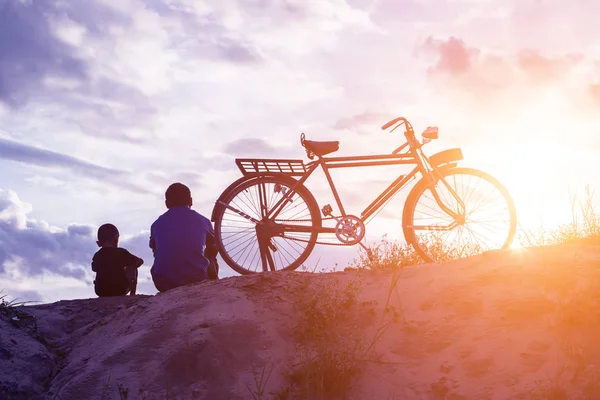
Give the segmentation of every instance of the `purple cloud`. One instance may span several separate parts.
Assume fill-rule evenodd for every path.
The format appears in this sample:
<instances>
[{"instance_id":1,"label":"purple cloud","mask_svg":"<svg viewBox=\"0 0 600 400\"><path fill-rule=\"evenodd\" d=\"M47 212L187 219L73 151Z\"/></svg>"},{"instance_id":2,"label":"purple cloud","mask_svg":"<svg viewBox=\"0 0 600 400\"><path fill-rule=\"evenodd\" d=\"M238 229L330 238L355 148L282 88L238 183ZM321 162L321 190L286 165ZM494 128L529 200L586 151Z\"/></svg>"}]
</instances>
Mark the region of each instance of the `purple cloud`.
<instances>
[{"instance_id":1,"label":"purple cloud","mask_svg":"<svg viewBox=\"0 0 600 400\"><path fill-rule=\"evenodd\" d=\"M0 274L6 272L6 263L11 260L20 259L19 270L29 276L41 275L45 270L67 277L85 279L85 271L83 265L89 263L89 258L94 250L94 242L91 237L79 234L81 228L69 229L65 232L52 232L46 224L36 222L27 219L28 208L19 200L15 192L0 190Z\"/></svg>"},{"instance_id":2,"label":"purple cloud","mask_svg":"<svg viewBox=\"0 0 600 400\"><path fill-rule=\"evenodd\" d=\"M4 1L0 6L0 101L11 107L16 107L24 104L28 95L39 87L44 77L50 75L80 80L86 79L86 67L84 62L75 55L72 47L56 38L50 28L47 18L48 9L46 2L32 1L34 2Z\"/></svg>"},{"instance_id":3,"label":"purple cloud","mask_svg":"<svg viewBox=\"0 0 600 400\"><path fill-rule=\"evenodd\" d=\"M223 25L213 13L206 15L200 15L188 8L174 2L168 3L157 0L151 0L145 4L163 18L175 20L183 30L169 29L171 47L178 49L181 53L192 57L224 61L239 64L253 63L262 61L263 57L259 49L246 38L235 35ZM240 2L240 6L247 6Z\"/></svg>"},{"instance_id":4,"label":"purple cloud","mask_svg":"<svg viewBox=\"0 0 600 400\"><path fill-rule=\"evenodd\" d=\"M18 142L0 138L0 159L4 159L38 166L59 168L68 170L74 173L105 182L142 194L151 193L150 191L130 181L129 173L119 170L101 166L64 154L23 144Z\"/></svg>"},{"instance_id":5,"label":"purple cloud","mask_svg":"<svg viewBox=\"0 0 600 400\"><path fill-rule=\"evenodd\" d=\"M2 1L0 5L0 102L15 110L23 108L29 103L48 103L69 111L63 121L80 127L83 134L115 138L127 141L140 141L129 136L115 127L139 127L145 125L140 121L146 121L157 112L149 98L138 89L126 84L92 72L90 63L95 62L94 58L84 59L80 54L79 49L56 36L50 21L69 20L82 26L85 30L85 36L105 40L112 40L107 28L117 26L125 27L131 24L131 18L111 8L94 2ZM46 78L61 79L69 82L68 88L47 85Z\"/></svg>"}]
</instances>

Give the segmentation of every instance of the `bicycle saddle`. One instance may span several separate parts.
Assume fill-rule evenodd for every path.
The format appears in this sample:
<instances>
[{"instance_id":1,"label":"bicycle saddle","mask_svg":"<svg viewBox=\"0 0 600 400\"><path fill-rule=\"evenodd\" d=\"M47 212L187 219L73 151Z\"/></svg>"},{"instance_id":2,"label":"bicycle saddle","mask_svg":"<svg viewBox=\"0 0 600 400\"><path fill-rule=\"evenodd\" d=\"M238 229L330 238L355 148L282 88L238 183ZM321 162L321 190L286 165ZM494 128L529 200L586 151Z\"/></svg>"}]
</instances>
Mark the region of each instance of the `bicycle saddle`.
<instances>
[{"instance_id":1,"label":"bicycle saddle","mask_svg":"<svg viewBox=\"0 0 600 400\"><path fill-rule=\"evenodd\" d=\"M316 141L306 140L303 133L301 139L301 143L307 151L308 155L312 160L311 153L318 156L323 156L334 152L339 150L339 141Z\"/></svg>"}]
</instances>

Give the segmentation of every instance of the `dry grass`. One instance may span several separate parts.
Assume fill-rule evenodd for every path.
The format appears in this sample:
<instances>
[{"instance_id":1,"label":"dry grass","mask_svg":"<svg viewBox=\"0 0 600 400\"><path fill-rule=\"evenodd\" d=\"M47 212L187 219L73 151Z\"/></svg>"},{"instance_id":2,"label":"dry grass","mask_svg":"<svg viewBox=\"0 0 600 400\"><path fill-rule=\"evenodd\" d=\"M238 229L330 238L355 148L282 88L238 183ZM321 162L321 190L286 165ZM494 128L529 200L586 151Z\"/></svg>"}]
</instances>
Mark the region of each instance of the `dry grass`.
<instances>
[{"instance_id":1,"label":"dry grass","mask_svg":"<svg viewBox=\"0 0 600 400\"><path fill-rule=\"evenodd\" d=\"M593 241L594 238L600 238L600 214L598 213L594 204L594 192L586 185L583 196L579 197L576 193L571 196L571 222L561 225L555 229L548 229L541 226L537 229L521 230L519 237L520 244L524 247L534 247L563 244L576 243L583 241Z\"/></svg>"},{"instance_id":2,"label":"dry grass","mask_svg":"<svg viewBox=\"0 0 600 400\"><path fill-rule=\"evenodd\" d=\"M397 269L398 267L421 264L425 262L415 251L413 247L407 244L389 240L385 234L378 244L368 247L369 251L361 250L358 257L349 266L353 268L378 270L383 269Z\"/></svg>"},{"instance_id":3,"label":"dry grass","mask_svg":"<svg viewBox=\"0 0 600 400\"><path fill-rule=\"evenodd\" d=\"M358 257L350 263L350 268L378 270L383 269L396 269L401 267L422 264L425 262L414 249L410 244L389 240L385 234L379 243L368 247L367 251L361 250ZM420 238L425 241L424 245L428 252L435 259L441 262L456 260L480 253L480 248L475 245L469 244L459 249L451 248L438 236L431 234L429 236Z\"/></svg>"},{"instance_id":4,"label":"dry grass","mask_svg":"<svg viewBox=\"0 0 600 400\"><path fill-rule=\"evenodd\" d=\"M600 216L594 204L594 192L587 185L581 198L576 192L571 198L571 207L572 221L552 229L548 229L541 226L536 229L521 229L516 239L522 247L540 247L554 245L583 243L600 244ZM380 270L378 269L394 269L400 267L425 263L410 244L389 240L385 234L379 243L368 247L368 251L361 250L358 257L349 264L351 268ZM477 246L468 244L464 247L459 249L450 247L433 233L428 236L424 245L437 261L450 261L478 254L482 251Z\"/></svg>"},{"instance_id":5,"label":"dry grass","mask_svg":"<svg viewBox=\"0 0 600 400\"><path fill-rule=\"evenodd\" d=\"M22 301L17 298L15 298L11 300L7 300L8 298L8 294L4 294L2 289L1 291L0 289L0 308L8 309L25 305L35 303L34 301Z\"/></svg>"}]
</instances>

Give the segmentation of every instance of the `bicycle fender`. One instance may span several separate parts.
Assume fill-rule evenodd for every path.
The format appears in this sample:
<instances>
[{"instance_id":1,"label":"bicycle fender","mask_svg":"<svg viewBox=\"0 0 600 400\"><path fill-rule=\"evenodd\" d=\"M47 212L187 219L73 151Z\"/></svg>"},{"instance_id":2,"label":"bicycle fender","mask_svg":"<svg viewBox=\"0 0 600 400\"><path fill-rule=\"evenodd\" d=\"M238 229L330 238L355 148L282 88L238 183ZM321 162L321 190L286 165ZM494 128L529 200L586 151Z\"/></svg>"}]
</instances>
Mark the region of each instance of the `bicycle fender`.
<instances>
[{"instance_id":1,"label":"bicycle fender","mask_svg":"<svg viewBox=\"0 0 600 400\"><path fill-rule=\"evenodd\" d=\"M429 161L433 167L439 167L451 163L462 160L464 159L462 151L460 148L454 148L446 150L436 153L429 157Z\"/></svg>"}]
</instances>

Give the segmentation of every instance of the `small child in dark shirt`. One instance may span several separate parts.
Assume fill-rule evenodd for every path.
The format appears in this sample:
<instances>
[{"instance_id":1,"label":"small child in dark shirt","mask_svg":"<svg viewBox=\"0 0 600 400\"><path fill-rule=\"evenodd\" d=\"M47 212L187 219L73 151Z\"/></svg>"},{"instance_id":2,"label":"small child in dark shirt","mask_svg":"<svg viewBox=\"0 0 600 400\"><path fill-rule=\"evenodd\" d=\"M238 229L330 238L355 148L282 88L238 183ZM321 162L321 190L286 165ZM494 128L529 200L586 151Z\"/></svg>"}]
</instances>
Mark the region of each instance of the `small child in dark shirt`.
<instances>
[{"instance_id":1,"label":"small child in dark shirt","mask_svg":"<svg viewBox=\"0 0 600 400\"><path fill-rule=\"evenodd\" d=\"M92 270L97 273L94 282L96 294L100 297L111 296L122 296L128 294L135 295L137 286L138 268L145 262L140 258L135 256L125 249L118 247L119 235L118 229L112 224L104 224L98 230L98 240L96 243L101 249L94 254L92 262Z\"/></svg>"}]
</instances>

